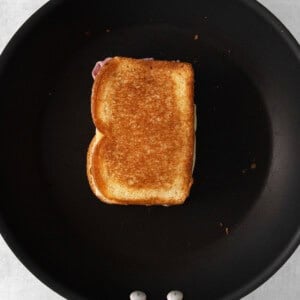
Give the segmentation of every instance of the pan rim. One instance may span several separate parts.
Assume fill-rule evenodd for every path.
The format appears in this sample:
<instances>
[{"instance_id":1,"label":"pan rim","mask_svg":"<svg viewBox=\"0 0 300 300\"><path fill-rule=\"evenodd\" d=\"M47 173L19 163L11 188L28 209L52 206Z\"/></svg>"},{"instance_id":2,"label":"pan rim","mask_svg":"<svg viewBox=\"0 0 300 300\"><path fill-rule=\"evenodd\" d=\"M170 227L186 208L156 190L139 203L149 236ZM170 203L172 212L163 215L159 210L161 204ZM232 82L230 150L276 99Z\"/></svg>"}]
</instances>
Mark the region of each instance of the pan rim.
<instances>
[{"instance_id":1,"label":"pan rim","mask_svg":"<svg viewBox=\"0 0 300 300\"><path fill-rule=\"evenodd\" d=\"M0 210L0 231L3 238L18 260L40 281L62 297L76 299L83 299L83 297L74 292L49 275L28 255L20 243L15 238L4 218ZM223 297L223 299L237 299L245 296L256 289L264 283L282 267L291 256L300 244L300 227L298 227L283 251L279 254L273 262L257 276L241 287ZM59 1L53 0L46 3L42 6L23 23L12 37L2 52L0 58L0 74L4 73L7 62L11 53L14 52L18 45L43 16L53 10L58 6ZM249 1L247 0L239 0L241 4L250 9L256 14L263 18L284 40L287 45L293 53L300 65L300 46L295 38L281 21L264 6L256 0Z\"/></svg>"}]
</instances>

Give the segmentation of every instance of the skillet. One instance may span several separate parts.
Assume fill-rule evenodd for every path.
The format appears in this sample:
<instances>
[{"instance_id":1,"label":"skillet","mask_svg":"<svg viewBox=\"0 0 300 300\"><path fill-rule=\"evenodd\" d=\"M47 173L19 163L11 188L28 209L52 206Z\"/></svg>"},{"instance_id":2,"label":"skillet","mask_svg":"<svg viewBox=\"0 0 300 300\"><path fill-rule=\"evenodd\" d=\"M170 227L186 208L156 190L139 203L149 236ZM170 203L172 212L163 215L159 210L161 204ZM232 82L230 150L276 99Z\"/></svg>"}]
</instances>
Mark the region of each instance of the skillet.
<instances>
[{"instance_id":1,"label":"skillet","mask_svg":"<svg viewBox=\"0 0 300 300\"><path fill-rule=\"evenodd\" d=\"M242 297L262 283L282 265L299 244L300 232L299 170L300 56L298 44L279 21L255 1L238 0L188 1L107 1L60 1L51 1L31 17L12 39L1 56L0 66L2 198L0 204L1 232L9 245L24 264L41 280L63 296L70 299L127 299L130 292L137 289L145 290L149 299L162 299L171 288L183 291L186 299L234 299ZM86 152L94 131L90 113L91 70L96 60L115 55L173 60L178 59L192 63L195 71L195 100L198 118L196 163L191 194L184 205L176 207L128 207L110 206L99 202L90 191L85 174Z\"/></svg>"}]
</instances>

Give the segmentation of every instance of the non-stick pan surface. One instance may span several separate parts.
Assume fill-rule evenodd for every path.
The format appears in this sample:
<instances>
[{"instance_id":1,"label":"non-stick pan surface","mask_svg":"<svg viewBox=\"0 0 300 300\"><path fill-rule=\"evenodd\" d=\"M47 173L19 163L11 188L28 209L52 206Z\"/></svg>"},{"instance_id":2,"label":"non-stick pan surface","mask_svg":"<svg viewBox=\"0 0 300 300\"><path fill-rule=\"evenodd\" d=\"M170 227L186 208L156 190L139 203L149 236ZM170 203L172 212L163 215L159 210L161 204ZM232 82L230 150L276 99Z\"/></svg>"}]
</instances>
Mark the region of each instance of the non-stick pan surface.
<instances>
[{"instance_id":1,"label":"non-stick pan surface","mask_svg":"<svg viewBox=\"0 0 300 300\"><path fill-rule=\"evenodd\" d=\"M2 54L0 68L1 122L1 198L0 207L3 235L10 246L26 266L44 282L67 298L74 299L127 299L130 291L137 289L145 290L149 299L163 299L170 289L183 290L186 299L238 298L255 288L279 268L299 243L300 229L300 158L300 62L299 45L276 19L256 2L247 0L155 1L51 1L34 15L17 33ZM195 101L197 105L197 157L191 194L184 205L176 207L160 207L112 206L101 203L91 192L86 177L86 151L95 129L90 116L91 69L97 60L118 55L192 62L195 72Z\"/></svg>"}]
</instances>

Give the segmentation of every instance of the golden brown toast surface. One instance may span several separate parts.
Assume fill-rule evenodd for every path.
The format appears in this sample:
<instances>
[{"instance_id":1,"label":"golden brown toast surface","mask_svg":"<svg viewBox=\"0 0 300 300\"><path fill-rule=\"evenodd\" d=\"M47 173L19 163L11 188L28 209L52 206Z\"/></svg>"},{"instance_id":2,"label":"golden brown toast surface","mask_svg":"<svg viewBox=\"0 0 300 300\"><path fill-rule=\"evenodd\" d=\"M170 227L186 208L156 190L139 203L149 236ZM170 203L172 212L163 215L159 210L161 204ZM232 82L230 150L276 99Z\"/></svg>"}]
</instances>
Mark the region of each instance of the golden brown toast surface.
<instances>
[{"instance_id":1,"label":"golden brown toast surface","mask_svg":"<svg viewBox=\"0 0 300 300\"><path fill-rule=\"evenodd\" d=\"M194 143L193 71L190 64L176 62L135 59L116 57L106 63L97 75L93 86L91 104L92 116L97 132L88 150L87 173L91 187L96 196L105 202L120 204L171 205L183 203L187 197L192 183L192 170Z\"/></svg>"}]
</instances>

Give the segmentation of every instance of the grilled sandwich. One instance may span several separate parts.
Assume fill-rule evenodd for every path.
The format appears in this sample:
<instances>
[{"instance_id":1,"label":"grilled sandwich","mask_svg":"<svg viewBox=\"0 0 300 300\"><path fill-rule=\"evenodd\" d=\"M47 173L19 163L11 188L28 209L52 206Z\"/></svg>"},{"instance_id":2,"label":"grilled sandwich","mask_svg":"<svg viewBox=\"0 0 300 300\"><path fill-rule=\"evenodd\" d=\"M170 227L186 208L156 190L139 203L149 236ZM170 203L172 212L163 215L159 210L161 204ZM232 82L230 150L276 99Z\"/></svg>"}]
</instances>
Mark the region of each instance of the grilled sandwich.
<instances>
[{"instance_id":1,"label":"grilled sandwich","mask_svg":"<svg viewBox=\"0 0 300 300\"><path fill-rule=\"evenodd\" d=\"M182 204L188 197L193 180L192 174L195 138L194 129L194 76L192 66L187 63L172 61L163 61L148 59L136 59L121 57L113 57L97 65L93 72L95 81L92 88L91 105L92 118L96 128L96 133L89 146L87 156L87 175L91 189L100 200L109 204L130 205L162 205L166 206Z\"/></svg>"}]
</instances>

